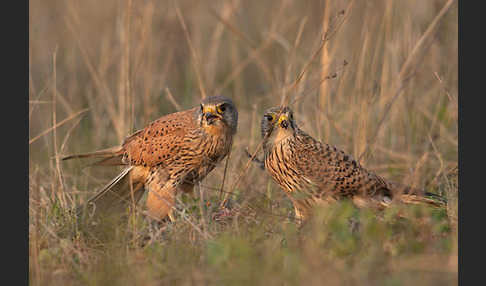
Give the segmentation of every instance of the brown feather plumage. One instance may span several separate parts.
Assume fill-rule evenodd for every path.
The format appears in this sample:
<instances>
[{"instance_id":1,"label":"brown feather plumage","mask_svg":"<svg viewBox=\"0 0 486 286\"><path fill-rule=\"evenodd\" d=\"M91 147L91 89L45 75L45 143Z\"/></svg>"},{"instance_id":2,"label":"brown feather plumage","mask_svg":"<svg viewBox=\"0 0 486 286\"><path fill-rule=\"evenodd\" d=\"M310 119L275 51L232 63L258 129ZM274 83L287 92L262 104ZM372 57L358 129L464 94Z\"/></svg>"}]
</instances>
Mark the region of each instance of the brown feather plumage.
<instances>
[{"instance_id":1,"label":"brown feather plumage","mask_svg":"<svg viewBox=\"0 0 486 286\"><path fill-rule=\"evenodd\" d=\"M163 116L126 138L121 146L84 154L66 156L63 160L75 158L86 158L90 157L101 158L97 165L126 165L121 174L97 193L89 202L102 205L120 205L124 206L132 200L131 190L135 190L136 204L144 190L148 190L147 205L149 215L155 219L160 220L167 216L173 219L172 211L174 206L174 199L178 191L188 192L192 191L194 184L206 177L229 152L232 145L232 138L236 131L238 114L236 108L230 99L220 96L206 97L202 102L201 106ZM100 203L107 200L109 203Z\"/></svg>"},{"instance_id":2,"label":"brown feather plumage","mask_svg":"<svg viewBox=\"0 0 486 286\"><path fill-rule=\"evenodd\" d=\"M383 208L389 205L394 199L407 203L426 203L436 205L442 205L443 201L428 198L423 190L411 188L388 180L368 170L350 156L341 150L328 144L317 141L298 127L293 118L293 113L288 107L282 108L275 107L266 111L262 123L262 130L265 167L274 180L287 194L293 203L297 218L304 220L310 215L310 210L316 203L331 202L346 197L351 199L357 206Z\"/></svg>"}]
</instances>

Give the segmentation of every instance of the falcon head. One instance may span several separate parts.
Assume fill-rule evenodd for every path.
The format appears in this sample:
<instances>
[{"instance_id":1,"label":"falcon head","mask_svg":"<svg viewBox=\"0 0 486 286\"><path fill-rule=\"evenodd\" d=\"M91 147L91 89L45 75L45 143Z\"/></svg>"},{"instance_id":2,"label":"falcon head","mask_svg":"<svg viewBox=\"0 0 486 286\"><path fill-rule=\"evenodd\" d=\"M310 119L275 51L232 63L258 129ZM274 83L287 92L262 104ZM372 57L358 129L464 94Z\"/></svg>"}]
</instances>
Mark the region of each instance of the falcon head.
<instances>
[{"instance_id":1,"label":"falcon head","mask_svg":"<svg viewBox=\"0 0 486 286\"><path fill-rule=\"evenodd\" d=\"M198 111L199 118L201 126L209 130L217 129L224 128L222 129L229 128L233 134L235 134L237 129L238 113L236 108L232 100L226 97L222 96L210 96L203 99L200 105L200 109Z\"/></svg>"},{"instance_id":2,"label":"falcon head","mask_svg":"<svg viewBox=\"0 0 486 286\"><path fill-rule=\"evenodd\" d=\"M289 136L293 135L297 127L296 123L295 123L292 110L289 107L285 106L283 107L273 107L266 110L263 116L261 123L261 128L262 136L266 142L275 143L288 137Z\"/></svg>"}]
</instances>

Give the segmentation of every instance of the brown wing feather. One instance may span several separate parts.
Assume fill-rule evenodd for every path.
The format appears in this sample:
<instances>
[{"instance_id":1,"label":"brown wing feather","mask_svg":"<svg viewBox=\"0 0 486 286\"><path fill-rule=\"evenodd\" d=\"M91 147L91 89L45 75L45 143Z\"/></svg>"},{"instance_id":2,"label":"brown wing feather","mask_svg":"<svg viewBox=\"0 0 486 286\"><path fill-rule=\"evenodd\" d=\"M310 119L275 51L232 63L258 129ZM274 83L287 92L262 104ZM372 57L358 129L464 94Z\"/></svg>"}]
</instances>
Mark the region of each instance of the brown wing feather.
<instances>
[{"instance_id":1,"label":"brown wing feather","mask_svg":"<svg viewBox=\"0 0 486 286\"><path fill-rule=\"evenodd\" d=\"M145 128L139 131L125 141L123 145L127 157L131 165L155 166L165 161L178 153L179 149L185 144L182 144L186 135L192 130L197 129L195 117L196 108L174 113L164 116L151 123Z\"/></svg>"},{"instance_id":2,"label":"brown wing feather","mask_svg":"<svg viewBox=\"0 0 486 286\"><path fill-rule=\"evenodd\" d=\"M106 214L106 213L117 209L121 211L125 210L131 203L137 204L144 192L144 182L148 174L148 169L140 166L130 166L121 171L122 172L113 179L87 201L88 206L93 202L96 206L96 214ZM78 211L82 208L81 206Z\"/></svg>"},{"instance_id":3,"label":"brown wing feather","mask_svg":"<svg viewBox=\"0 0 486 286\"><path fill-rule=\"evenodd\" d=\"M387 180L362 166L349 155L333 146L318 141L303 132L299 136L302 143L298 152L293 152L299 154L298 167L304 170L305 177L315 185L322 192L329 192L333 195L344 196L351 196L357 205L366 206L374 206L380 208L386 206L394 199L398 200L405 203L426 203L432 205L440 206L444 205L444 200L440 198L436 198L421 189L415 188Z\"/></svg>"},{"instance_id":4,"label":"brown wing feather","mask_svg":"<svg viewBox=\"0 0 486 286\"><path fill-rule=\"evenodd\" d=\"M302 170L306 178L323 191L332 190L333 193L340 196L347 196L359 194L364 195L368 195L381 189L386 189L386 181L382 178L364 168L355 160L349 155L335 147L318 141L303 132L299 137L301 144L297 144L300 150L294 153L300 158L296 161L299 165L298 168Z\"/></svg>"}]
</instances>

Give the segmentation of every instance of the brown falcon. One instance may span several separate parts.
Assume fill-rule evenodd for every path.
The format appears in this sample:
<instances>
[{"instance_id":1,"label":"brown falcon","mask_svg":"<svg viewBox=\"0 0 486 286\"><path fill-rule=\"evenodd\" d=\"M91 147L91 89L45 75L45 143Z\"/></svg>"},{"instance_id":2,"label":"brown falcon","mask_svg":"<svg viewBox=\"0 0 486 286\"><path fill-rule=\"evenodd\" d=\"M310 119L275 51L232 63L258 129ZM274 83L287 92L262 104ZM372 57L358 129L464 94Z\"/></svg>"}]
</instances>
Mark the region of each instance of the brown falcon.
<instances>
[{"instance_id":1,"label":"brown falcon","mask_svg":"<svg viewBox=\"0 0 486 286\"><path fill-rule=\"evenodd\" d=\"M123 208L139 201L146 189L148 192L146 204L149 216L157 220L161 220L167 216L173 221L172 213L175 202L175 196L178 191L191 192L195 184L204 178L230 151L232 144L233 137L237 130L238 112L231 99L221 96L204 97L200 105L191 109L166 115L154 121L144 128L127 137L120 146L89 153L66 156L63 160L89 157L102 158L96 165L121 165L125 166L122 172L92 197L87 202L95 204L96 209L107 210L117 206Z\"/></svg>"},{"instance_id":2,"label":"brown falcon","mask_svg":"<svg viewBox=\"0 0 486 286\"><path fill-rule=\"evenodd\" d=\"M349 155L333 146L317 141L299 128L295 122L292 110L287 107L272 107L265 112L261 124L261 130L263 138L264 166L274 180L287 194L294 206L296 218L302 221L309 217L311 208L318 203L328 203L343 198L349 198L359 207L372 207L383 208L387 206L394 200L410 203L418 203L423 202L441 206L444 200L437 195L389 181L363 167Z\"/></svg>"}]
</instances>

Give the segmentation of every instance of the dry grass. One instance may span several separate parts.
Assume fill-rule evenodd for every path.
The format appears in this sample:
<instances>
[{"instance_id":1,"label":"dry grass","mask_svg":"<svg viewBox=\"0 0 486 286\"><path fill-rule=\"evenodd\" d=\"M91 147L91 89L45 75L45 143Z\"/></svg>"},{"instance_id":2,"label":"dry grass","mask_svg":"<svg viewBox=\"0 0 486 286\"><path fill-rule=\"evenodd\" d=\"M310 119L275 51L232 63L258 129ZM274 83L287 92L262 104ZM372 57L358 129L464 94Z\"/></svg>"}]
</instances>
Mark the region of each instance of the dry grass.
<instances>
[{"instance_id":1,"label":"dry grass","mask_svg":"<svg viewBox=\"0 0 486 286\"><path fill-rule=\"evenodd\" d=\"M29 177L29 276L31 285L158 285L162 284L261 285L335 285L448 285L457 284L457 264L458 48L457 1L350 1L131 1L30 1L29 5ZM118 144L130 133L162 115L196 105L204 94L223 94L232 98L239 109L239 125L225 176L224 162L204 180L193 196L180 196L178 222L158 228L148 223L140 211L121 221L108 221L95 225L76 217L70 212L118 171L86 166L82 161L59 162L60 155L104 148ZM259 126L261 111L282 102L290 103L302 128L317 138L346 150L367 167L389 178L445 195L450 201L446 212L416 207L394 207L381 214L355 209L345 201L330 208L318 210L314 220L298 231L292 221L292 208L285 196L266 174L248 160L245 149L254 155L261 141ZM224 194L239 211L231 221L217 222L212 219L221 201L220 192L224 177ZM348 224L350 217L360 222L359 230L352 233ZM410 214L411 220L396 219L398 212Z\"/></svg>"}]
</instances>

